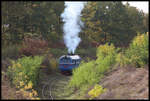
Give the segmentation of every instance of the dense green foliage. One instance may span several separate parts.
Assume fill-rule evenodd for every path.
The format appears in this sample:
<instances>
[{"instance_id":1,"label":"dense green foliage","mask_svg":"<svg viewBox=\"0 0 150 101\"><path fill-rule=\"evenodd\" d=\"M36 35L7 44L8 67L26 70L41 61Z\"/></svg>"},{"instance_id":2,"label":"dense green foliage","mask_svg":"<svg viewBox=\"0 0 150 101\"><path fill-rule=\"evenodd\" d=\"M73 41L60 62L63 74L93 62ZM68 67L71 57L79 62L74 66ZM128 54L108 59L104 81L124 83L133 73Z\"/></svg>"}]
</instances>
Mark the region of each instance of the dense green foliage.
<instances>
[{"instance_id":1,"label":"dense green foliage","mask_svg":"<svg viewBox=\"0 0 150 101\"><path fill-rule=\"evenodd\" d=\"M93 46L93 43L99 44L103 44L107 42L111 42L112 43L116 46L117 45L121 46L128 45L128 44L137 33L143 33L148 31L148 14L143 13L143 12L138 10L134 7L133 7L128 4L124 5L120 2L114 2L110 1L112 2L87 2L85 5L84 9L83 9L81 18L84 23L84 26L82 31L80 34L82 41L80 44L80 47L86 47ZM63 36L62 38L63 32L62 27L63 25L62 20L60 16L61 14L64 10L64 2L29 2L23 1L25 2L19 1L21 2L15 1L3 1L2 4L2 45L7 45L11 43L18 43L22 42L22 39L29 33L32 35L37 34L35 35L40 36L49 42L50 45L54 44L63 43ZM58 47L60 46L59 44Z\"/></svg>"},{"instance_id":2,"label":"dense green foliage","mask_svg":"<svg viewBox=\"0 0 150 101\"><path fill-rule=\"evenodd\" d=\"M86 85L87 85L87 89L85 90L87 90L89 86L99 82L100 78L103 77L105 71L106 72L110 67L110 66L114 64L115 63L115 59L117 52L114 46L115 45L110 45L110 46L107 44L103 45L102 45L98 47L97 52L97 58L96 60L92 60L88 62L85 62L81 63L81 64L78 68L73 71L73 76L69 84L70 87L75 88L79 88L83 89L85 86Z\"/></svg>"},{"instance_id":3,"label":"dense green foliage","mask_svg":"<svg viewBox=\"0 0 150 101\"><path fill-rule=\"evenodd\" d=\"M55 42L56 40L60 40L62 35L61 25L60 15L62 12L64 8L64 2L29 2L23 1L25 2L9 1L5 1L3 2L2 3L2 29L3 43L11 42L12 43L20 42L24 37L26 34L27 33L36 34L40 36L41 34L42 36L42 37L48 40L52 40L52 42ZM9 25L8 27L4 27L7 25Z\"/></svg>"},{"instance_id":4,"label":"dense green foliage","mask_svg":"<svg viewBox=\"0 0 150 101\"><path fill-rule=\"evenodd\" d=\"M83 33L80 34L84 34L81 36L83 36L91 42L97 42L98 44L102 44L107 42L111 42L112 43L116 46L127 46L135 35L136 35L137 32L141 33L149 31L148 30L148 21L148 14L145 14L141 11L139 11L134 7L129 6L128 4L124 5L120 2L111 2L107 1L109 2L88 2L84 9L82 13L82 19L85 24L85 26L83 29ZM83 40L83 41L87 41L87 40Z\"/></svg>"},{"instance_id":5,"label":"dense green foliage","mask_svg":"<svg viewBox=\"0 0 150 101\"><path fill-rule=\"evenodd\" d=\"M20 46L16 44L17 45L13 44L15 45L11 45L4 48L2 48L2 59L10 58L13 59L17 59L19 55L19 52Z\"/></svg>"},{"instance_id":6,"label":"dense green foliage","mask_svg":"<svg viewBox=\"0 0 150 101\"><path fill-rule=\"evenodd\" d=\"M42 62L43 57L39 56L34 56L36 57L26 57L20 58L16 61L12 61L12 65L8 67L7 72L7 74L10 80L12 81L13 85L15 85L17 89L16 93L24 94L23 95L24 97L30 99L39 99L38 96L36 89L35 91L35 86L36 88L38 83L39 77L39 69Z\"/></svg>"},{"instance_id":7,"label":"dense green foliage","mask_svg":"<svg viewBox=\"0 0 150 101\"><path fill-rule=\"evenodd\" d=\"M40 65L42 62L42 58L44 57L36 56L35 57L31 58L33 57L26 57L20 58L16 61L12 61L12 66L9 66L8 69L8 75L9 77L12 81L14 85L18 88L19 88L21 87L17 87L20 86L20 82L23 82L24 84L25 85L29 83L30 82L32 82L34 87L37 85L38 81L39 71Z\"/></svg>"},{"instance_id":8,"label":"dense green foliage","mask_svg":"<svg viewBox=\"0 0 150 101\"><path fill-rule=\"evenodd\" d=\"M148 58L149 53L148 50L149 52L148 48L149 44L148 39L148 33L146 34L144 34L136 36L133 40L128 49L126 49L124 55L123 53L121 58L120 56L121 61L120 59L120 64L123 65L131 64L132 65L138 67L142 67L146 64L148 64L148 60L149 56Z\"/></svg>"},{"instance_id":9,"label":"dense green foliage","mask_svg":"<svg viewBox=\"0 0 150 101\"><path fill-rule=\"evenodd\" d=\"M125 66L126 65L132 65L136 67L142 67L149 62L148 57L149 53L148 49L149 41L148 35L149 15L140 11L135 7L130 6L129 4L123 5L121 1L117 2L112 1L98 2L99 1L92 2L88 1L85 5L81 15L81 19L84 24L84 26L79 34L81 41L78 48L75 53L80 55L83 60L79 67L73 70L73 74L68 86L72 93L74 90L87 91L91 86L96 85L95 88L90 91L89 94L92 98L99 96L104 90L101 86L97 85L97 84L108 70L112 68L117 65ZM2 22L1 26L2 30L2 59L5 61L14 59L11 64L7 69L7 74L12 82L20 91L24 93L27 98L31 97L37 97L37 92L33 89L38 86L39 81L39 68L47 68L48 71L52 71L56 72L58 69L58 59L60 56L68 53L63 41L63 24L62 20L60 16L63 12L65 7L64 1L60 2L52 2L40 1L42 2L34 1L35 2L29 1L2 1ZM119 48L114 48L117 46L122 46ZM31 93L27 93L28 90Z\"/></svg>"},{"instance_id":10,"label":"dense green foliage","mask_svg":"<svg viewBox=\"0 0 150 101\"><path fill-rule=\"evenodd\" d=\"M106 44L104 45L102 45L98 47L97 52L97 58L95 62L96 62L97 66L97 70L95 71L99 71L98 72L103 74L105 72L110 68L110 66L116 63L115 59L117 54L118 49L115 48L113 44L110 45Z\"/></svg>"},{"instance_id":11,"label":"dense green foliage","mask_svg":"<svg viewBox=\"0 0 150 101\"><path fill-rule=\"evenodd\" d=\"M109 45L108 44L102 45L100 45L97 49L97 59L86 62L82 62L79 67L73 70L73 74L72 78L69 83L69 87L79 89L80 89L82 92L84 88L85 92L90 86L95 84L99 82L104 75L105 72L114 67L118 66L118 64L122 66L127 65L132 65L136 67L142 67L147 64L148 64L148 34L149 33L145 34L138 35L133 39L128 48L124 50L124 49L120 51L120 48L115 48L113 44Z\"/></svg>"}]
</instances>

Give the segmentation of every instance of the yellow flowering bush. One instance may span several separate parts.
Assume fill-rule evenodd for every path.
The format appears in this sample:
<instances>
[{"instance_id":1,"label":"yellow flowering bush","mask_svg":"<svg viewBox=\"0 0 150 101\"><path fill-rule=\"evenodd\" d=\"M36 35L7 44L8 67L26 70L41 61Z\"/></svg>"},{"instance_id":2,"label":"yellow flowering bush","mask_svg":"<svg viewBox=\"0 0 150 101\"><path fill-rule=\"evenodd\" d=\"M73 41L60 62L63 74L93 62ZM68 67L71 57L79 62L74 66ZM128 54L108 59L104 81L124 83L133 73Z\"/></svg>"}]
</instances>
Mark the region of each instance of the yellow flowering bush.
<instances>
[{"instance_id":1,"label":"yellow flowering bush","mask_svg":"<svg viewBox=\"0 0 150 101\"><path fill-rule=\"evenodd\" d=\"M32 85L33 85L31 81L28 83L29 84L24 87L27 91L27 89L32 89Z\"/></svg>"},{"instance_id":2,"label":"yellow flowering bush","mask_svg":"<svg viewBox=\"0 0 150 101\"><path fill-rule=\"evenodd\" d=\"M40 99L38 96L37 92L33 89L30 89L30 91L27 91L23 88L15 92L18 93L22 93L24 97L26 97L28 99Z\"/></svg>"},{"instance_id":3,"label":"yellow flowering bush","mask_svg":"<svg viewBox=\"0 0 150 101\"><path fill-rule=\"evenodd\" d=\"M100 45L97 50L97 57L96 62L97 66L96 67L96 71L99 73L97 74L102 74L109 69L110 66L116 63L116 59L118 48L117 50L113 44L110 45L106 44L104 45Z\"/></svg>"},{"instance_id":4,"label":"yellow flowering bush","mask_svg":"<svg viewBox=\"0 0 150 101\"><path fill-rule=\"evenodd\" d=\"M117 54L117 50L115 49L114 45L110 45L106 44L104 45L102 45L98 47L97 52L97 59L95 60L91 60L87 62L82 62L79 66L79 67L73 70L73 74L72 78L69 83L69 87L74 88L72 89L76 88L75 89L77 88L81 90L79 91L83 91L85 85L89 86L85 88L89 89L88 88L88 87L99 82L102 77L104 76L104 72L106 72L109 68L111 65L115 64L116 60L115 59Z\"/></svg>"},{"instance_id":5,"label":"yellow flowering bush","mask_svg":"<svg viewBox=\"0 0 150 101\"><path fill-rule=\"evenodd\" d=\"M109 45L108 44L108 43L104 45L100 45L97 49L97 55L96 53L97 57L96 63L99 63L105 59L109 57L109 59L110 57L112 61L109 62L112 63L113 63L115 59L114 59L116 55L117 50L116 50L114 45L113 44Z\"/></svg>"},{"instance_id":6,"label":"yellow flowering bush","mask_svg":"<svg viewBox=\"0 0 150 101\"><path fill-rule=\"evenodd\" d=\"M110 46L107 44L103 45L100 45L97 50L97 57L101 55L104 56L106 56L114 52L115 48L113 44L110 45Z\"/></svg>"},{"instance_id":7,"label":"yellow flowering bush","mask_svg":"<svg viewBox=\"0 0 150 101\"><path fill-rule=\"evenodd\" d=\"M105 89L100 85L96 84L94 88L88 92L88 95L90 96L90 100L91 99L98 97L98 96L106 91L106 87Z\"/></svg>"},{"instance_id":8,"label":"yellow flowering bush","mask_svg":"<svg viewBox=\"0 0 150 101\"><path fill-rule=\"evenodd\" d=\"M118 63L121 67L125 65L125 63L126 65L129 60L126 56L125 58L125 55L122 53L118 53L116 57L116 62L118 66Z\"/></svg>"},{"instance_id":9,"label":"yellow flowering bush","mask_svg":"<svg viewBox=\"0 0 150 101\"><path fill-rule=\"evenodd\" d=\"M129 47L126 51L125 54L125 58L128 58L124 61L126 61L126 64L131 64L137 67L141 67L148 63L148 45L149 47L148 43L149 45L148 38L148 34L141 34L140 36L140 34L136 36L133 40Z\"/></svg>"},{"instance_id":10,"label":"yellow flowering bush","mask_svg":"<svg viewBox=\"0 0 150 101\"><path fill-rule=\"evenodd\" d=\"M22 92L24 96L29 96L31 98L36 98L38 96L37 92L32 88L35 88L37 84L38 78L39 73L40 65L42 62L43 57L37 56L32 57L34 58L30 57L25 57L21 58L16 61L12 61L12 65L8 67L7 74L9 78L10 78L12 82L20 92Z\"/></svg>"},{"instance_id":11,"label":"yellow flowering bush","mask_svg":"<svg viewBox=\"0 0 150 101\"><path fill-rule=\"evenodd\" d=\"M29 82L26 86L23 81L20 81L20 85L16 88L20 89L15 92L18 93L22 93L24 97L31 99L39 99L38 96L37 91L32 88L33 86L32 82L30 80Z\"/></svg>"}]
</instances>

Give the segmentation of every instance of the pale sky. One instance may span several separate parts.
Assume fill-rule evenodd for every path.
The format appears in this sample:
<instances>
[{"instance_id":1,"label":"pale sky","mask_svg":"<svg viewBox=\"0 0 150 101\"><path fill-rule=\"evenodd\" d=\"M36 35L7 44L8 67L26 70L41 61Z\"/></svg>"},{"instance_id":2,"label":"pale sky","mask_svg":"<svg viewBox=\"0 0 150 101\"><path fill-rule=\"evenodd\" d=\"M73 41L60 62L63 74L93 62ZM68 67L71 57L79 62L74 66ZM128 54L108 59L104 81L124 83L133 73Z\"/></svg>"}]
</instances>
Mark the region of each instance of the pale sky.
<instances>
[{"instance_id":1,"label":"pale sky","mask_svg":"<svg viewBox=\"0 0 150 101\"><path fill-rule=\"evenodd\" d=\"M131 6L137 7L139 9L144 11L142 12L149 13L149 2L147 1L128 1L128 2L130 5ZM127 3L125 2L127 1L123 1L123 4Z\"/></svg>"}]
</instances>

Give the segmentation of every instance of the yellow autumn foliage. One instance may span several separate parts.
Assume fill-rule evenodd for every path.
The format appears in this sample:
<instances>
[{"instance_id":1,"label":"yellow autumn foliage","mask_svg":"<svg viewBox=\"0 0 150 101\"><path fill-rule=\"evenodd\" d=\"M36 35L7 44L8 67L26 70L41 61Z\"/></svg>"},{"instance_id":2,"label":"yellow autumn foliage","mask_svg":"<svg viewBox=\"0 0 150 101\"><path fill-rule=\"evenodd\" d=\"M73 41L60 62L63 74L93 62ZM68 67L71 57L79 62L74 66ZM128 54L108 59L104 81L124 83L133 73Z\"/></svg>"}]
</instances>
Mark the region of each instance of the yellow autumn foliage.
<instances>
[{"instance_id":1,"label":"yellow autumn foliage","mask_svg":"<svg viewBox=\"0 0 150 101\"><path fill-rule=\"evenodd\" d=\"M124 58L123 61L125 61L126 64L130 64L137 67L142 67L146 64L148 63L148 59L149 55L147 54L149 54L148 49L149 44L148 39L149 41L148 36L148 34L138 34L133 40L129 47L125 52L125 56L126 60Z\"/></svg>"},{"instance_id":2,"label":"yellow autumn foliage","mask_svg":"<svg viewBox=\"0 0 150 101\"><path fill-rule=\"evenodd\" d=\"M88 92L88 95L90 96L90 100L91 99L98 97L98 96L106 91L106 89L105 89L100 85L96 84L94 88Z\"/></svg>"},{"instance_id":3,"label":"yellow autumn foliage","mask_svg":"<svg viewBox=\"0 0 150 101\"><path fill-rule=\"evenodd\" d=\"M17 90L16 93L22 93L22 94L25 98L34 99L40 99L37 97L38 95L37 91L32 88L36 86L36 82L38 78L37 79L38 75L38 71L37 73L38 69L39 71L40 65L42 62L43 57L36 56L34 57L26 57L20 58L16 61L12 61L12 65L8 67L8 69L7 73L8 77L12 79L12 83L16 86Z\"/></svg>"}]
</instances>

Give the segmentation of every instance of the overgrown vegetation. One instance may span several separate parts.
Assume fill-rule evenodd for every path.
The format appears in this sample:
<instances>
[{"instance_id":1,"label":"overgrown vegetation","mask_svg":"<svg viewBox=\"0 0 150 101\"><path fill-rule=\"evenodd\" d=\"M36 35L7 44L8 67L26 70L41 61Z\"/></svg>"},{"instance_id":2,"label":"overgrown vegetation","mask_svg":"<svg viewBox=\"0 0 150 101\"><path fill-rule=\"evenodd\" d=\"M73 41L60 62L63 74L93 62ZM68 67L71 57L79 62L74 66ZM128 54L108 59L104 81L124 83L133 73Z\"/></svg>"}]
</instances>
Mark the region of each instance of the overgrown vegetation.
<instances>
[{"instance_id":1,"label":"overgrown vegetation","mask_svg":"<svg viewBox=\"0 0 150 101\"><path fill-rule=\"evenodd\" d=\"M149 53L148 48L149 43L148 34L141 34L148 31L148 19L149 15L128 4L124 5L120 2L92 2L88 1L85 5L84 9L83 9L81 18L84 23L84 27L79 35L82 40L76 50L75 54L79 54L83 60L78 69L73 70L73 74L72 78L69 83L69 89L73 91L79 90L79 92L83 94L92 86L98 83L104 75L105 72L110 69L115 65L119 65L124 66L129 64L138 67L142 67L146 64L148 64L148 58ZM27 98L33 98L38 96L35 89L38 83L38 77L40 65L45 66L50 71L56 71L58 66L58 59L60 56L68 53L63 41L63 34L62 27L63 23L61 17L60 17L65 7L64 2L22 2L14 1L16 2L11 2L4 1L2 4L2 26L1 24L2 32L2 58L4 61L6 69L9 66L7 73L9 77L13 84L18 88L18 92L22 92ZM97 97L102 90L100 85L98 85L91 92L90 94L92 98ZM13 59L11 67L9 65L7 60L11 60ZM115 46L121 46L124 48L115 48ZM110 45L107 43L111 43Z\"/></svg>"},{"instance_id":2,"label":"overgrown vegetation","mask_svg":"<svg viewBox=\"0 0 150 101\"><path fill-rule=\"evenodd\" d=\"M51 68L51 70L56 72L58 69L58 60L54 58L50 58L52 59L48 62L50 62L50 67L47 68Z\"/></svg>"},{"instance_id":3,"label":"overgrown vegetation","mask_svg":"<svg viewBox=\"0 0 150 101\"><path fill-rule=\"evenodd\" d=\"M138 9L129 5L130 4L123 5L121 1L115 2L106 2L108 1L102 2L92 2L88 1L85 5L84 9L83 9L81 18L84 23L84 27L81 33L80 34L81 40L82 38L81 46L86 45L86 47L88 47L92 45L92 43L103 44L107 42L111 42L112 43L116 46L117 45L121 46L128 45L129 43L136 34L137 32L141 33L149 31L148 30L148 14L138 10ZM35 33L39 36L40 36L52 44L58 44L63 42L63 32L62 28L63 24L61 17L60 17L65 7L64 2L37 2L39 1L33 2L25 2L27 1L21 2L16 1L10 2L5 1L3 2L2 3L2 44L8 45L10 43L19 43L23 40L26 33L31 33L29 34L34 35ZM58 45L56 48L59 47Z\"/></svg>"},{"instance_id":4,"label":"overgrown vegetation","mask_svg":"<svg viewBox=\"0 0 150 101\"><path fill-rule=\"evenodd\" d=\"M12 45L6 46L2 48L2 59L10 58L13 59L17 59L19 57L19 53L20 45L16 45L18 44L14 45L16 44Z\"/></svg>"},{"instance_id":5,"label":"overgrown vegetation","mask_svg":"<svg viewBox=\"0 0 150 101\"><path fill-rule=\"evenodd\" d=\"M88 92L88 94L90 97L90 99L96 98L97 97L101 94L105 92L106 92L106 88L104 88L101 86L97 84L96 84L93 89Z\"/></svg>"},{"instance_id":6,"label":"overgrown vegetation","mask_svg":"<svg viewBox=\"0 0 150 101\"><path fill-rule=\"evenodd\" d=\"M149 44L148 33L146 34L147 33L139 35L138 35L133 39L132 44L131 42L129 48L125 50L124 54L119 54L120 59L119 61L121 65L126 65L130 64L137 67L142 67L146 64L148 64L149 52L148 53L149 49L148 51L149 47L148 49Z\"/></svg>"},{"instance_id":7,"label":"overgrown vegetation","mask_svg":"<svg viewBox=\"0 0 150 101\"><path fill-rule=\"evenodd\" d=\"M73 89L80 89L80 92L85 91L87 91L89 87L93 85L98 83L104 75L104 74L108 69L112 68L114 64L118 64L122 66L131 64L137 67L142 67L146 64L148 64L148 33L146 34L144 34L136 36L130 44L129 48L120 52L120 48L115 48L113 44L109 45L108 44L102 45L100 45L97 49L97 59L86 62L82 62L79 67L74 70L73 69L73 74L72 78L69 83L69 87Z\"/></svg>"},{"instance_id":8,"label":"overgrown vegetation","mask_svg":"<svg viewBox=\"0 0 150 101\"><path fill-rule=\"evenodd\" d=\"M84 8L82 14L82 19L84 23L85 28L83 28L82 38L84 42L88 40L88 42L92 43L93 42L100 44L104 44L108 42L110 42L114 44L116 46L127 46L136 35L136 33L143 33L148 31L148 14L144 14L142 11L138 11L137 8L130 6L128 2L126 5L121 4L123 3L121 2L112 2L107 1L103 2L87 2L87 3Z\"/></svg>"},{"instance_id":9,"label":"overgrown vegetation","mask_svg":"<svg viewBox=\"0 0 150 101\"><path fill-rule=\"evenodd\" d=\"M26 57L20 58L16 61L12 61L12 66L9 66L8 69L7 74L11 81L12 81L13 85L14 85L20 90L18 91L24 92L25 96L29 96L28 95L31 97L37 97L37 92L33 89L37 86L38 82L39 71L40 65L42 62L43 57L39 56L34 56L33 58L31 57Z\"/></svg>"},{"instance_id":10,"label":"overgrown vegetation","mask_svg":"<svg viewBox=\"0 0 150 101\"><path fill-rule=\"evenodd\" d=\"M115 64L115 60L117 53L117 51L112 43L112 45L104 44L106 45L102 45L98 47L97 52L97 58L96 60L92 60L88 62L82 62L79 67L80 68L75 69L73 72L73 76L70 82L69 81L69 86L72 88L76 89L80 89L86 91L88 88L89 87L93 85L94 84L98 83L103 76L105 71L106 72L109 69L111 65ZM85 87L86 84L86 89Z\"/></svg>"},{"instance_id":11,"label":"overgrown vegetation","mask_svg":"<svg viewBox=\"0 0 150 101\"><path fill-rule=\"evenodd\" d=\"M48 47L48 43L44 40L37 38L35 38L25 37L23 43L22 42L22 47L19 52L20 52L21 55L30 56L40 55L45 53L46 50L47 52Z\"/></svg>"}]
</instances>

